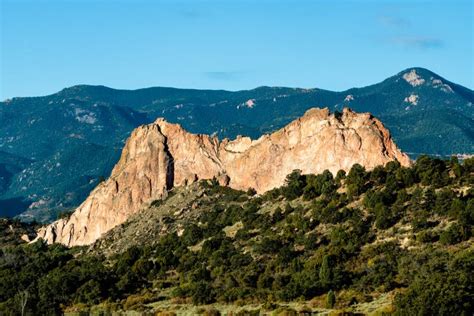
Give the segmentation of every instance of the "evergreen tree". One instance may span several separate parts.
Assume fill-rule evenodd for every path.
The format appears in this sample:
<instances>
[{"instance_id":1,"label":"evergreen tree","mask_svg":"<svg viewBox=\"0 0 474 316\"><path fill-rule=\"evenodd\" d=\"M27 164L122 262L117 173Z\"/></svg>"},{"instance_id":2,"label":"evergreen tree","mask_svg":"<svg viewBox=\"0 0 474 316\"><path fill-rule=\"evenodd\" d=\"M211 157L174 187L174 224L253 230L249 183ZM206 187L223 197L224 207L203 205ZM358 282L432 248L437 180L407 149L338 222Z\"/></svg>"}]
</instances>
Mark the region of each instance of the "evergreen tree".
<instances>
[{"instance_id":1,"label":"evergreen tree","mask_svg":"<svg viewBox=\"0 0 474 316\"><path fill-rule=\"evenodd\" d=\"M332 278L332 273L329 260L329 256L325 255L323 258L322 264L319 272L319 276L321 283L323 287L327 287L331 284Z\"/></svg>"},{"instance_id":2,"label":"evergreen tree","mask_svg":"<svg viewBox=\"0 0 474 316\"><path fill-rule=\"evenodd\" d=\"M331 289L327 294L326 303L326 308L332 309L334 307L336 300L336 298L334 293Z\"/></svg>"},{"instance_id":3,"label":"evergreen tree","mask_svg":"<svg viewBox=\"0 0 474 316\"><path fill-rule=\"evenodd\" d=\"M348 186L348 194L350 197L354 197L359 195L363 193L366 189L365 186L367 174L365 168L359 164L354 164L349 172L348 176L347 174L346 182Z\"/></svg>"}]
</instances>

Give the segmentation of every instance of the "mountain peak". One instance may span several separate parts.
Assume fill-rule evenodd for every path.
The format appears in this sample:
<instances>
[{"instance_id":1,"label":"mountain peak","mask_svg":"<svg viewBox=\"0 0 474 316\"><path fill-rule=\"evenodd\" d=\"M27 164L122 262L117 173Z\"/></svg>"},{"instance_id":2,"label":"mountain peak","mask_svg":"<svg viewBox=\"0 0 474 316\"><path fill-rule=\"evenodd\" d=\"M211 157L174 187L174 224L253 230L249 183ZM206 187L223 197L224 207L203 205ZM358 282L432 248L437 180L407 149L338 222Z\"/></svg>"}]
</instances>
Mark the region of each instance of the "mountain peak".
<instances>
[{"instance_id":1,"label":"mountain peak","mask_svg":"<svg viewBox=\"0 0 474 316\"><path fill-rule=\"evenodd\" d=\"M75 85L68 87L67 87L58 92L58 93L62 94L67 93L76 93L85 91L90 90L95 90L104 88L109 89L111 89L102 85L93 85L81 84L77 84L79 85Z\"/></svg>"},{"instance_id":2,"label":"mountain peak","mask_svg":"<svg viewBox=\"0 0 474 316\"><path fill-rule=\"evenodd\" d=\"M429 69L422 67L409 67L411 68L407 68L401 71L396 75L401 76L402 76L411 72L415 72L420 75L422 76L426 76L441 77Z\"/></svg>"},{"instance_id":3,"label":"mountain peak","mask_svg":"<svg viewBox=\"0 0 474 316\"><path fill-rule=\"evenodd\" d=\"M434 80L441 80L444 82L449 82L443 78L439 75L428 69L421 67L412 67L404 70L398 73L395 77L404 79L408 83L414 87L423 85L424 84L430 84Z\"/></svg>"}]
</instances>

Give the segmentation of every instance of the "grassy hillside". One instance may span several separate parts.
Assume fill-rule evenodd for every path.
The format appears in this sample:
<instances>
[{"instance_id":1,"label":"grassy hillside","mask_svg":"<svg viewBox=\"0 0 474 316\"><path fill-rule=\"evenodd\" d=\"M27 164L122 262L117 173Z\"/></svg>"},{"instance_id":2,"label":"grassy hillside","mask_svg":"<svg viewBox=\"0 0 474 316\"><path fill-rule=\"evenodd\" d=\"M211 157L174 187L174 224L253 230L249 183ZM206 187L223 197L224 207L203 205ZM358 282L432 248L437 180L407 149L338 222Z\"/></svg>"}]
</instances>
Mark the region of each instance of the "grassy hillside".
<instances>
[{"instance_id":1,"label":"grassy hillside","mask_svg":"<svg viewBox=\"0 0 474 316\"><path fill-rule=\"evenodd\" d=\"M0 252L0 314L17 314L26 295L26 311L36 314L51 314L122 310L164 314L250 315L255 314L294 315L298 312L343 313L385 315L470 315L474 312L472 287L474 266L473 239L474 207L474 158L460 163L455 159L447 161L421 156L412 168L404 168L394 162L367 173L362 166L355 165L347 175L340 171L335 178L328 172L318 175L301 175L297 170L289 175L285 186L258 196L251 190L244 192L218 186L215 181L203 181L188 187L176 188L165 201L157 201L148 209L134 216L89 247L67 249L59 245L47 246L40 242L29 245L3 245Z\"/></svg>"}]
</instances>

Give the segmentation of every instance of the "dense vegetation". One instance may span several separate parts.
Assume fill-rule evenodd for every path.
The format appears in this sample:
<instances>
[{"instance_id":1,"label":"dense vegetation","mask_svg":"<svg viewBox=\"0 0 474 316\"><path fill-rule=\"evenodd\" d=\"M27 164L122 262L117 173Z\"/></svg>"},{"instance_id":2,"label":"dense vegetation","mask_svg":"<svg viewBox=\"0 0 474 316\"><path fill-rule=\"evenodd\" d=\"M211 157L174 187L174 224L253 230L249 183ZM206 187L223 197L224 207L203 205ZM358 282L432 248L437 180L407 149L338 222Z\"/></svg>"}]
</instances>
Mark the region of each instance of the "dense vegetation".
<instances>
[{"instance_id":1,"label":"dense vegetation","mask_svg":"<svg viewBox=\"0 0 474 316\"><path fill-rule=\"evenodd\" d=\"M214 183L202 183L207 195L216 197L218 201L204 207L197 220L189 221L181 231L168 231L152 244L146 242L106 257L99 252L84 248L68 249L59 245L47 246L42 242L26 245L4 245L0 252L0 314L20 314L23 306L26 313L50 315L103 303L104 309L150 309L149 303L170 300L175 303L209 304L214 302L239 304L262 303L262 309L271 309L282 302L301 301L319 308L350 309L377 298L383 293L394 294L393 306L384 312L399 315L472 315L474 311L473 283L474 259L472 241L474 214L474 158L461 163L456 159L442 160L421 156L413 167L405 168L394 162L368 172L357 164L346 175L342 170L334 177L329 171L316 175L303 175L298 170L289 175L285 185L259 196L252 190L242 192L218 186Z\"/></svg>"}]
</instances>

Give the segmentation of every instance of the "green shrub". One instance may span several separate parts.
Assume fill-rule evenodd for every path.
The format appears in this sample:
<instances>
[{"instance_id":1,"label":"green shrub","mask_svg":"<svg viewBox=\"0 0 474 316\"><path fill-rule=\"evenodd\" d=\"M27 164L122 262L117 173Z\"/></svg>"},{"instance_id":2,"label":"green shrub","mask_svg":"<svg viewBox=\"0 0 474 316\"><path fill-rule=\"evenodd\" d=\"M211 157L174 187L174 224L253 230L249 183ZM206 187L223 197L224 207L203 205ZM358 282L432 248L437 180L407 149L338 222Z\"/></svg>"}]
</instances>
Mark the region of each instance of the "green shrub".
<instances>
[{"instance_id":1,"label":"green shrub","mask_svg":"<svg viewBox=\"0 0 474 316\"><path fill-rule=\"evenodd\" d=\"M463 231L461 226L457 224L452 224L449 228L443 231L440 236L440 241L442 244L449 245L457 244L463 240Z\"/></svg>"},{"instance_id":2,"label":"green shrub","mask_svg":"<svg viewBox=\"0 0 474 316\"><path fill-rule=\"evenodd\" d=\"M431 230L426 230L419 232L416 236L416 240L422 243L430 243L438 241L440 236Z\"/></svg>"}]
</instances>

